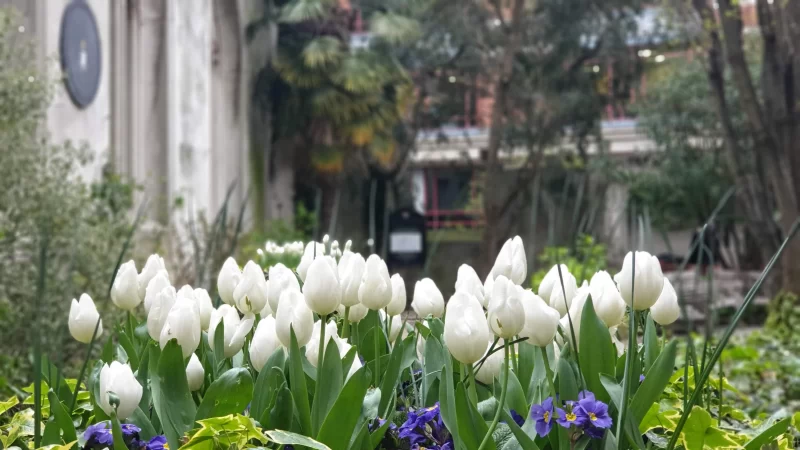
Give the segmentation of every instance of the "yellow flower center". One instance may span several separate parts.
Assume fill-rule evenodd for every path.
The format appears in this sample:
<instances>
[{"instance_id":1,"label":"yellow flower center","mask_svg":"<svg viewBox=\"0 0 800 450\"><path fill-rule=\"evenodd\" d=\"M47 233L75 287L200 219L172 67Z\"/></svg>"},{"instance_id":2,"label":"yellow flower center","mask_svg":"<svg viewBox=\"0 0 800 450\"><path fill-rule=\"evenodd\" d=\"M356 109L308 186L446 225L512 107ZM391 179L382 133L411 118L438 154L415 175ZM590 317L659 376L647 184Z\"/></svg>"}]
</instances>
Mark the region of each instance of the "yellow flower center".
<instances>
[{"instance_id":1,"label":"yellow flower center","mask_svg":"<svg viewBox=\"0 0 800 450\"><path fill-rule=\"evenodd\" d=\"M571 412L566 414L566 417L568 421L575 421L576 419L576 415L573 413Z\"/></svg>"},{"instance_id":2,"label":"yellow flower center","mask_svg":"<svg viewBox=\"0 0 800 450\"><path fill-rule=\"evenodd\" d=\"M593 413L590 412L589 415L589 417L591 421L595 421L597 420L597 416Z\"/></svg>"},{"instance_id":3,"label":"yellow flower center","mask_svg":"<svg viewBox=\"0 0 800 450\"><path fill-rule=\"evenodd\" d=\"M547 411L543 413L543 418L545 422L545 423L549 423L550 419L550 413L551 412Z\"/></svg>"}]
</instances>

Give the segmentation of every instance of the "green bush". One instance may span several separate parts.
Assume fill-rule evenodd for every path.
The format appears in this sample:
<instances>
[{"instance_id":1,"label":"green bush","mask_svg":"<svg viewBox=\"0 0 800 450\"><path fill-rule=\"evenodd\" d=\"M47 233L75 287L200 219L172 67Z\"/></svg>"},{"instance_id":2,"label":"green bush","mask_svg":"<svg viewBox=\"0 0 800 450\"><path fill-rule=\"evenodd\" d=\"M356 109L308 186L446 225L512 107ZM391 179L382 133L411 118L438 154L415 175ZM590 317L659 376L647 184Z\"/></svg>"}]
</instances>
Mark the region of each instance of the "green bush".
<instances>
[{"instance_id":1,"label":"green bush","mask_svg":"<svg viewBox=\"0 0 800 450\"><path fill-rule=\"evenodd\" d=\"M120 249L121 238L127 231L127 213L131 204L131 187L109 172L97 185L87 185L79 176L81 166L90 160L87 149L69 144L53 145L47 141L43 128L52 82L37 69L33 43L18 37L19 18L9 10L0 9L0 343L0 392L24 385L31 377L29 351L32 333L37 333L42 339L44 349L63 349L50 357L69 372L72 366L69 356L75 354L78 347L69 337L65 314L72 298L86 291L97 301L102 311L105 305L108 286ZM37 313L35 308L39 259L44 246L47 265L46 290Z\"/></svg>"},{"instance_id":2,"label":"green bush","mask_svg":"<svg viewBox=\"0 0 800 450\"><path fill-rule=\"evenodd\" d=\"M531 286L538 287L547 272L556 264L566 264L571 274L575 275L577 280L581 282L599 270L605 270L607 266L607 250L605 245L597 242L591 235L581 235L576 238L575 247L546 247L539 257L539 270L533 273L531 277Z\"/></svg>"}]
</instances>

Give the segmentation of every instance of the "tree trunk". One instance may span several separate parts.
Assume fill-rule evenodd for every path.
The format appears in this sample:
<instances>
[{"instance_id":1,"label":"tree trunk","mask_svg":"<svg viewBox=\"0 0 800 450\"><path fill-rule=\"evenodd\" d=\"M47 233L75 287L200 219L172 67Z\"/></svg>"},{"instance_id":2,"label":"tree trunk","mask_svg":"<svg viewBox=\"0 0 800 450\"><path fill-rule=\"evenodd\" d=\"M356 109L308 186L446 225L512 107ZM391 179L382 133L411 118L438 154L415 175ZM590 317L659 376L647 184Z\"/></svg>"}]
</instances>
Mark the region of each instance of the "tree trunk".
<instances>
[{"instance_id":1,"label":"tree trunk","mask_svg":"<svg viewBox=\"0 0 800 450\"><path fill-rule=\"evenodd\" d=\"M497 253L499 241L502 237L497 235L503 218L501 209L505 202L503 193L498 190L504 188L496 182L502 170L502 164L499 159L499 153L502 143L505 126L504 121L507 111L508 92L514 68L514 61L522 40L522 17L525 0L513 0L511 16L511 22L506 30L507 44L502 55L492 92L494 101L491 112L491 121L488 140L486 166L486 177L484 181L484 202L483 206L485 222L481 248L483 272L487 273Z\"/></svg>"}]
</instances>

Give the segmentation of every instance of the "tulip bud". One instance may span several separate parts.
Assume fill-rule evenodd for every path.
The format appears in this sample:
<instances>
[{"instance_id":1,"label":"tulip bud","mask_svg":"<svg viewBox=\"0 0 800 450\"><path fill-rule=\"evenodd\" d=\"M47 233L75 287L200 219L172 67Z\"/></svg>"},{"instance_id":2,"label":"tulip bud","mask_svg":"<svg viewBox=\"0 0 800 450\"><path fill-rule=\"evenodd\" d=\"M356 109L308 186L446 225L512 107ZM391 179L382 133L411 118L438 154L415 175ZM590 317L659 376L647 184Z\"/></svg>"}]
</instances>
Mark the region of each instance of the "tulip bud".
<instances>
[{"instance_id":1,"label":"tulip bud","mask_svg":"<svg viewBox=\"0 0 800 450\"><path fill-rule=\"evenodd\" d=\"M217 286L218 293L222 301L226 304L231 305L235 305L235 302L233 294L237 286L241 281L243 276L235 260L230 256L224 263L218 275Z\"/></svg>"},{"instance_id":2,"label":"tulip bud","mask_svg":"<svg viewBox=\"0 0 800 450\"><path fill-rule=\"evenodd\" d=\"M345 357L352 347L346 340L336 337L334 339L339 349L341 359ZM345 381L349 380L350 377L363 366L360 360L357 356L353 361L346 377L345 376Z\"/></svg>"},{"instance_id":3,"label":"tulip bud","mask_svg":"<svg viewBox=\"0 0 800 450\"><path fill-rule=\"evenodd\" d=\"M79 342L87 344L91 342L96 326L97 330L96 336L100 336L103 333L102 322L98 325L97 323L100 317L93 301L90 296L84 293L80 297L80 301L73 299L72 301L69 313L68 327L71 335Z\"/></svg>"},{"instance_id":4,"label":"tulip bud","mask_svg":"<svg viewBox=\"0 0 800 450\"><path fill-rule=\"evenodd\" d=\"M292 271L282 264L279 263L269 269L268 300L270 308L273 313L277 311L281 294L284 290L293 289L300 292L300 286L296 276Z\"/></svg>"},{"instance_id":5,"label":"tulip bud","mask_svg":"<svg viewBox=\"0 0 800 450\"><path fill-rule=\"evenodd\" d=\"M598 271L592 278L590 282L590 290L594 307L597 315L605 324L609 328L617 325L623 321L626 307L624 301L617 288L616 284L611 277L606 271Z\"/></svg>"},{"instance_id":6,"label":"tulip bud","mask_svg":"<svg viewBox=\"0 0 800 450\"><path fill-rule=\"evenodd\" d=\"M504 340L499 340L496 346L494 353L488 356L484 362L476 372L475 375L476 380L484 384L489 385L493 383L495 377L499 376L504 363L504 352L501 347L506 344ZM487 353L489 346L489 342L487 342Z\"/></svg>"},{"instance_id":7,"label":"tulip bud","mask_svg":"<svg viewBox=\"0 0 800 450\"><path fill-rule=\"evenodd\" d=\"M186 368L186 373L188 385L190 391L197 391L203 386L204 380L204 375L205 375L203 366L196 355L193 353Z\"/></svg>"},{"instance_id":8,"label":"tulip bud","mask_svg":"<svg viewBox=\"0 0 800 450\"><path fill-rule=\"evenodd\" d=\"M527 275L527 261L523 243L520 237L517 236L512 239L508 239L504 244L499 253L491 272L492 276L496 279L499 275L503 275L519 286L524 282Z\"/></svg>"},{"instance_id":9,"label":"tulip bud","mask_svg":"<svg viewBox=\"0 0 800 450\"><path fill-rule=\"evenodd\" d=\"M162 257L156 254L152 254L148 258L141 272L137 277L138 285L138 293L140 298L144 299L146 294L146 289L150 281L160 272L166 272L166 269L164 261Z\"/></svg>"},{"instance_id":10,"label":"tulip bud","mask_svg":"<svg viewBox=\"0 0 800 450\"><path fill-rule=\"evenodd\" d=\"M201 329L204 331L208 330L211 314L214 309L210 296L206 290L202 288L196 288L194 291L194 297L197 304L200 316Z\"/></svg>"},{"instance_id":11,"label":"tulip bud","mask_svg":"<svg viewBox=\"0 0 800 450\"><path fill-rule=\"evenodd\" d=\"M358 291L361 284L366 264L364 258L360 254L347 252L338 263L338 271L340 282L342 304L347 307L351 307L359 303Z\"/></svg>"},{"instance_id":12,"label":"tulip bud","mask_svg":"<svg viewBox=\"0 0 800 450\"><path fill-rule=\"evenodd\" d=\"M263 271L259 265L250 260L244 267L242 279L237 285L233 293L234 301L237 307L243 314L260 312L267 303L268 297L268 289L266 280Z\"/></svg>"},{"instance_id":13,"label":"tulip bud","mask_svg":"<svg viewBox=\"0 0 800 450\"><path fill-rule=\"evenodd\" d=\"M230 358L237 354L241 349L244 343L245 338L251 330L253 326L255 317L252 313L246 314L241 319L238 312L234 307L224 304L212 312L209 325L208 335L209 345L212 351L217 352L214 344L217 326L221 323L223 324L223 340L224 348L221 349L225 358Z\"/></svg>"},{"instance_id":14,"label":"tulip bud","mask_svg":"<svg viewBox=\"0 0 800 450\"><path fill-rule=\"evenodd\" d=\"M313 261L308 270L303 289L303 294L309 309L321 316L324 316L334 312L341 302L341 290L335 268L331 266L326 258L322 257Z\"/></svg>"},{"instance_id":15,"label":"tulip bud","mask_svg":"<svg viewBox=\"0 0 800 450\"><path fill-rule=\"evenodd\" d=\"M680 314L680 310L675 290L668 278L664 277L664 285L661 293L657 301L650 309L651 316L655 322L663 326L671 324L679 318Z\"/></svg>"},{"instance_id":16,"label":"tulip bud","mask_svg":"<svg viewBox=\"0 0 800 450\"><path fill-rule=\"evenodd\" d=\"M182 350L183 358L188 358L199 346L201 334L201 328L199 308L193 297L189 297L179 294L176 299L174 304L168 315L160 334L159 343L162 350L170 340L176 339Z\"/></svg>"},{"instance_id":17,"label":"tulip bud","mask_svg":"<svg viewBox=\"0 0 800 450\"><path fill-rule=\"evenodd\" d=\"M258 314L262 317L272 316L273 312L270 307L269 302L267 302L264 307ZM269 285L269 281L268 280L267 285Z\"/></svg>"},{"instance_id":18,"label":"tulip bud","mask_svg":"<svg viewBox=\"0 0 800 450\"><path fill-rule=\"evenodd\" d=\"M398 274L391 275L392 297L391 301L387 307L387 313L391 316L396 316L402 314L405 310L407 303L407 298L405 284L403 278Z\"/></svg>"},{"instance_id":19,"label":"tulip bud","mask_svg":"<svg viewBox=\"0 0 800 450\"><path fill-rule=\"evenodd\" d=\"M305 355L309 362L315 367L317 367L319 354L320 331L322 322L321 320L317 320L314 325L309 342L306 345L306 350ZM338 331L335 322L331 321L326 324L325 329L325 342L323 345L323 353L326 349L328 344L332 342L335 344L335 340L338 336Z\"/></svg>"},{"instance_id":20,"label":"tulip bud","mask_svg":"<svg viewBox=\"0 0 800 450\"><path fill-rule=\"evenodd\" d=\"M308 270L314 260L319 257L325 255L325 244L311 241L307 244L300 262L297 268L297 272L301 279L301 280L305 282Z\"/></svg>"},{"instance_id":21,"label":"tulip bud","mask_svg":"<svg viewBox=\"0 0 800 450\"><path fill-rule=\"evenodd\" d=\"M309 343L313 326L313 313L308 307L303 296L300 292L289 289L285 291L281 296L278 309L275 314L276 322L276 332L281 343L287 348L291 347L291 335L290 330L293 328L299 348Z\"/></svg>"},{"instance_id":22,"label":"tulip bud","mask_svg":"<svg viewBox=\"0 0 800 450\"><path fill-rule=\"evenodd\" d=\"M485 309L488 308L488 304L490 303L491 297L493 291L494 283L494 275L490 272L487 276L484 282L483 287L484 299L480 300Z\"/></svg>"},{"instance_id":23,"label":"tulip bud","mask_svg":"<svg viewBox=\"0 0 800 450\"><path fill-rule=\"evenodd\" d=\"M624 258L622 270L613 277L619 288L619 292L627 305L632 307L636 310L645 310L654 305L662 291L664 283L664 278L658 258L646 252L636 251L635 256L635 275L633 269L633 253L629 252ZM632 290L634 298L631 298ZM635 277L635 282L631 277Z\"/></svg>"},{"instance_id":24,"label":"tulip bud","mask_svg":"<svg viewBox=\"0 0 800 450\"><path fill-rule=\"evenodd\" d=\"M360 303L372 310L381 310L387 307L392 299L392 283L386 263L378 256L374 254L367 258L361 284L358 293Z\"/></svg>"},{"instance_id":25,"label":"tulip bud","mask_svg":"<svg viewBox=\"0 0 800 450\"><path fill-rule=\"evenodd\" d=\"M118 400L118 405L116 408L116 414L119 420L126 420L138 407L143 392L143 388L134 376L132 371L129 365L113 361L111 365L105 364L100 372L99 381L99 391L98 406L109 416L113 414L115 408L111 404L109 393L113 393Z\"/></svg>"},{"instance_id":26,"label":"tulip bud","mask_svg":"<svg viewBox=\"0 0 800 450\"><path fill-rule=\"evenodd\" d=\"M525 342L538 347L545 347L552 343L557 331L559 323L560 315L558 311L546 304L544 300L535 294L530 290L524 290L520 288L520 298L525 314L525 318L523 330L519 333L521 337L525 337L529 338Z\"/></svg>"},{"instance_id":27,"label":"tulip bud","mask_svg":"<svg viewBox=\"0 0 800 450\"><path fill-rule=\"evenodd\" d=\"M455 285L455 292L464 291L474 296L484 308L488 303L484 293L484 286L474 269L469 264L463 264L458 268L457 279Z\"/></svg>"},{"instance_id":28,"label":"tulip bud","mask_svg":"<svg viewBox=\"0 0 800 450\"><path fill-rule=\"evenodd\" d=\"M416 282L411 306L419 318L423 318L430 316L441 318L444 312L444 301L443 296L431 278L425 278Z\"/></svg>"},{"instance_id":29,"label":"tulip bud","mask_svg":"<svg viewBox=\"0 0 800 450\"><path fill-rule=\"evenodd\" d=\"M370 310L360 303L359 303L355 305L350 307L349 313L347 318L349 323L357 323L364 319ZM340 305L342 317L344 313L344 307Z\"/></svg>"},{"instance_id":30,"label":"tulip bud","mask_svg":"<svg viewBox=\"0 0 800 450\"><path fill-rule=\"evenodd\" d=\"M147 327L148 333L152 339L158 341L167 318L170 311L174 305L177 297L175 290L172 286L168 286L158 293L152 303L147 318Z\"/></svg>"},{"instance_id":31,"label":"tulip bud","mask_svg":"<svg viewBox=\"0 0 800 450\"><path fill-rule=\"evenodd\" d=\"M134 261L131 260L121 265L116 275L111 291L111 297L114 304L118 307L124 310L130 311L137 307L141 301L139 294L138 275Z\"/></svg>"},{"instance_id":32,"label":"tulip bud","mask_svg":"<svg viewBox=\"0 0 800 450\"><path fill-rule=\"evenodd\" d=\"M489 345L489 341L492 337L484 315L482 306L471 294L464 292L456 292L449 302L445 318L444 337L446 346L455 359L464 364L473 364L482 358L486 352ZM452 307L453 303L460 306Z\"/></svg>"},{"instance_id":33,"label":"tulip bud","mask_svg":"<svg viewBox=\"0 0 800 450\"><path fill-rule=\"evenodd\" d=\"M488 311L488 318L489 326L494 334L501 338L508 339L518 334L524 328L525 315L516 290L516 286L509 279L500 274L495 280L492 296Z\"/></svg>"},{"instance_id":34,"label":"tulip bud","mask_svg":"<svg viewBox=\"0 0 800 450\"><path fill-rule=\"evenodd\" d=\"M171 286L167 271L160 271L149 282L145 290L145 294L143 298L144 302L144 308L146 313L149 313L152 303L155 298L162 290L168 286Z\"/></svg>"},{"instance_id":35,"label":"tulip bud","mask_svg":"<svg viewBox=\"0 0 800 450\"><path fill-rule=\"evenodd\" d=\"M569 271L566 265L561 264L561 278L559 275L557 266L553 266L545 276L540 285L539 292L539 296L552 307L559 311L563 318L571 304L577 290L577 282L575 278ZM562 277L563 279L563 288L562 285Z\"/></svg>"},{"instance_id":36,"label":"tulip bud","mask_svg":"<svg viewBox=\"0 0 800 450\"><path fill-rule=\"evenodd\" d=\"M261 319L258 324L250 345L249 353L252 366L257 372L260 372L271 356L282 346L276 333L276 322L274 317L270 316L266 316Z\"/></svg>"}]
</instances>

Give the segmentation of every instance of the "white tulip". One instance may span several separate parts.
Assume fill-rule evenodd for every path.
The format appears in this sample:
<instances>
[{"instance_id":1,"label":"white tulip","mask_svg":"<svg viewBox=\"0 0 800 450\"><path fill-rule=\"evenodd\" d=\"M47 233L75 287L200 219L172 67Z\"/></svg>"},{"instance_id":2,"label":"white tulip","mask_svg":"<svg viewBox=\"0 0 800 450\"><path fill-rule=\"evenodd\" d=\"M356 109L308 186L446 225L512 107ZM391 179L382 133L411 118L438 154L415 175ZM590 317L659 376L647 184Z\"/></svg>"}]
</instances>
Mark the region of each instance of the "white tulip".
<instances>
[{"instance_id":1,"label":"white tulip","mask_svg":"<svg viewBox=\"0 0 800 450\"><path fill-rule=\"evenodd\" d=\"M197 356L193 353L186 368L186 372L187 380L190 391L197 391L203 386L204 380L204 368Z\"/></svg>"},{"instance_id":2,"label":"white tulip","mask_svg":"<svg viewBox=\"0 0 800 450\"><path fill-rule=\"evenodd\" d=\"M267 303L268 299L268 288L266 279L262 269L259 265L252 261L248 261L242 272L242 278L234 290L233 295L234 302L236 306L242 314L253 313L259 313Z\"/></svg>"},{"instance_id":3,"label":"white tulip","mask_svg":"<svg viewBox=\"0 0 800 450\"><path fill-rule=\"evenodd\" d=\"M441 318L443 316L445 307L443 295L432 280L429 278L425 278L416 282L411 306L419 318L423 318L430 316Z\"/></svg>"},{"instance_id":4,"label":"white tulip","mask_svg":"<svg viewBox=\"0 0 800 450\"><path fill-rule=\"evenodd\" d=\"M268 301L270 308L273 313L277 311L281 294L284 290L293 289L300 292L300 286L295 274L283 264L279 263L270 268L268 276L269 280L268 287Z\"/></svg>"},{"instance_id":5,"label":"white tulip","mask_svg":"<svg viewBox=\"0 0 800 450\"><path fill-rule=\"evenodd\" d=\"M313 313L308 307L303 296L300 292L289 289L285 291L281 296L278 309L275 313L276 323L276 332L281 343L287 348L291 348L291 335L290 330L293 329L297 340L298 347L302 347L308 343L311 336L313 325Z\"/></svg>"},{"instance_id":6,"label":"white tulip","mask_svg":"<svg viewBox=\"0 0 800 450\"><path fill-rule=\"evenodd\" d=\"M131 260L121 265L116 275L111 291L111 299L116 306L124 310L130 311L137 307L142 300L139 296L138 273L134 261Z\"/></svg>"},{"instance_id":7,"label":"white tulip","mask_svg":"<svg viewBox=\"0 0 800 450\"><path fill-rule=\"evenodd\" d=\"M476 380L484 384L491 385L495 377L500 375L504 362L504 351L502 347L506 341L500 340L495 347L495 352L489 355L479 369L476 371L475 376ZM487 342L487 353L489 346L490 342Z\"/></svg>"},{"instance_id":8,"label":"white tulip","mask_svg":"<svg viewBox=\"0 0 800 450\"><path fill-rule=\"evenodd\" d=\"M525 321L525 314L516 289L516 285L503 275L499 275L495 280L492 296L488 310L488 318L489 326L494 334L501 338L508 339L518 334L523 329Z\"/></svg>"},{"instance_id":9,"label":"white tulip","mask_svg":"<svg viewBox=\"0 0 800 450\"><path fill-rule=\"evenodd\" d=\"M207 291L202 288L196 288L194 291L194 297L199 309L201 325L202 331L207 331L209 326L211 313L214 309L211 299Z\"/></svg>"},{"instance_id":10,"label":"white tulip","mask_svg":"<svg viewBox=\"0 0 800 450\"><path fill-rule=\"evenodd\" d=\"M525 323L523 329L520 333L520 337L525 337L529 338L525 342L538 347L545 347L551 343L556 335L559 323L560 315L558 311L546 304L544 300L530 290L524 290L520 288L520 298L525 314Z\"/></svg>"},{"instance_id":11,"label":"white tulip","mask_svg":"<svg viewBox=\"0 0 800 450\"><path fill-rule=\"evenodd\" d=\"M352 347L345 339L335 338L335 340L339 349L341 359L345 357ZM359 358L355 357L351 365L345 378L346 382L352 375L363 366Z\"/></svg>"},{"instance_id":12,"label":"white tulip","mask_svg":"<svg viewBox=\"0 0 800 450\"><path fill-rule=\"evenodd\" d=\"M590 289L588 284L584 281L583 285L578 289L571 303L568 315L563 316L560 321L560 325L564 329L568 342L572 342L572 334L570 330L570 322L574 330L575 338L579 346L581 319L582 321L582 312L590 294Z\"/></svg>"},{"instance_id":13,"label":"white tulip","mask_svg":"<svg viewBox=\"0 0 800 450\"><path fill-rule=\"evenodd\" d=\"M492 337L481 305L473 295L466 292L456 292L448 305L445 319L444 338L446 346L455 359L464 364L473 364L482 358L486 352L489 345L489 341ZM456 303L460 307L451 307Z\"/></svg>"},{"instance_id":14,"label":"white tulip","mask_svg":"<svg viewBox=\"0 0 800 450\"><path fill-rule=\"evenodd\" d=\"M625 303L617 288L616 284L611 277L606 271L598 271L592 278L590 282L590 289L595 311L597 315L605 324L609 328L617 325L623 321L626 307Z\"/></svg>"},{"instance_id":15,"label":"white tulip","mask_svg":"<svg viewBox=\"0 0 800 450\"><path fill-rule=\"evenodd\" d=\"M650 313L654 321L663 326L671 324L679 318L680 314L680 308L678 303L677 294L670 281L665 277L662 291L657 301L650 309Z\"/></svg>"},{"instance_id":16,"label":"white tulip","mask_svg":"<svg viewBox=\"0 0 800 450\"><path fill-rule=\"evenodd\" d=\"M317 367L319 355L320 331L322 322L321 320L317 320L314 325L310 340L306 345L305 355L309 362L315 367ZM325 325L325 341L323 345L323 353L326 350L328 343L332 342L336 343L336 338L338 338L338 330L335 322L331 321Z\"/></svg>"},{"instance_id":17,"label":"white tulip","mask_svg":"<svg viewBox=\"0 0 800 450\"><path fill-rule=\"evenodd\" d=\"M342 304L346 307L350 307L359 303L358 292L362 279L366 264L364 257L357 253L347 251L340 260L337 269L340 281Z\"/></svg>"},{"instance_id":18,"label":"white tulip","mask_svg":"<svg viewBox=\"0 0 800 450\"><path fill-rule=\"evenodd\" d=\"M549 305L559 311L562 317L566 314L567 310L570 306L577 290L577 282L574 276L568 270L566 265L561 264L561 276L559 278L558 267L554 266L545 276L540 285L539 296L545 300ZM561 280L563 277L563 289ZM566 303L565 300L565 293L566 295Z\"/></svg>"},{"instance_id":19,"label":"white tulip","mask_svg":"<svg viewBox=\"0 0 800 450\"><path fill-rule=\"evenodd\" d=\"M407 297L405 283L401 276L398 274L394 274L391 276L392 296L391 301L387 307L387 311L390 316L396 316L404 312L407 304Z\"/></svg>"},{"instance_id":20,"label":"white tulip","mask_svg":"<svg viewBox=\"0 0 800 450\"><path fill-rule=\"evenodd\" d=\"M218 275L217 286L218 293L222 301L226 304L231 305L235 305L234 292L237 286L241 282L243 275L236 262L232 257L228 257L224 263Z\"/></svg>"},{"instance_id":21,"label":"white tulip","mask_svg":"<svg viewBox=\"0 0 800 450\"><path fill-rule=\"evenodd\" d=\"M270 307L269 302L267 302L262 310L258 313L261 317L265 317L272 316L273 312ZM269 284L269 282L266 283Z\"/></svg>"},{"instance_id":22,"label":"white tulip","mask_svg":"<svg viewBox=\"0 0 800 450\"><path fill-rule=\"evenodd\" d=\"M488 304L490 303L493 290L494 286L494 281L495 279L491 271L487 276L484 282L483 287L484 299L482 300L479 299L484 307L484 308L488 308Z\"/></svg>"},{"instance_id":23,"label":"white tulip","mask_svg":"<svg viewBox=\"0 0 800 450\"><path fill-rule=\"evenodd\" d=\"M223 340L224 348L221 350L225 358L229 358L235 355L241 350L246 336L251 330L253 326L255 317L252 313L247 314L241 319L236 308L226 304L224 304L212 312L209 325L208 335L209 345L212 351L219 351L214 349L214 344L217 326L221 323L223 324Z\"/></svg>"},{"instance_id":24,"label":"white tulip","mask_svg":"<svg viewBox=\"0 0 800 450\"><path fill-rule=\"evenodd\" d=\"M297 272L301 279L305 282L308 270L314 260L319 257L325 255L325 245L322 243L312 241L307 244L300 262L297 268Z\"/></svg>"},{"instance_id":25,"label":"white tulip","mask_svg":"<svg viewBox=\"0 0 800 450\"><path fill-rule=\"evenodd\" d=\"M167 271L159 271L149 282L145 290L145 294L143 298L144 302L144 308L146 313L149 313L153 301L158 294L165 288L171 285Z\"/></svg>"},{"instance_id":26,"label":"white tulip","mask_svg":"<svg viewBox=\"0 0 800 450\"><path fill-rule=\"evenodd\" d=\"M367 258L361 284L359 288L358 295L360 303L372 310L381 310L387 307L392 300L392 283L386 263L377 255L373 254Z\"/></svg>"},{"instance_id":27,"label":"white tulip","mask_svg":"<svg viewBox=\"0 0 800 450\"><path fill-rule=\"evenodd\" d=\"M175 290L172 286L168 286L158 293L152 303L147 318L147 327L148 333L152 339L158 341L170 311L176 302L177 295Z\"/></svg>"},{"instance_id":28,"label":"white tulip","mask_svg":"<svg viewBox=\"0 0 800 450\"><path fill-rule=\"evenodd\" d=\"M487 306L488 302L484 292L484 285L480 280L475 270L469 264L462 264L458 269L455 287L455 291L465 291L477 298L483 307Z\"/></svg>"},{"instance_id":29,"label":"white tulip","mask_svg":"<svg viewBox=\"0 0 800 450\"><path fill-rule=\"evenodd\" d=\"M113 361L110 366L106 363L101 370L99 378L99 393L98 406L109 416L114 413L114 407L110 402L109 393L113 393L119 400L119 404L116 409L116 415L119 420L125 420L136 410L142 397L143 389L135 377L129 365Z\"/></svg>"},{"instance_id":30,"label":"white tulip","mask_svg":"<svg viewBox=\"0 0 800 450\"><path fill-rule=\"evenodd\" d=\"M308 269L304 284L302 289L306 304L314 312L321 316L328 315L335 311L341 302L341 290L335 267L331 267L327 259L325 257L314 260Z\"/></svg>"},{"instance_id":31,"label":"white tulip","mask_svg":"<svg viewBox=\"0 0 800 450\"><path fill-rule=\"evenodd\" d=\"M97 325L97 331L96 336L100 336L103 333L102 320L98 326L98 321L100 317L93 301L90 296L84 293L80 297L80 301L73 299L72 301L69 313L68 327L71 335L79 342L87 344L91 342L92 338L95 334L95 328Z\"/></svg>"},{"instance_id":32,"label":"white tulip","mask_svg":"<svg viewBox=\"0 0 800 450\"><path fill-rule=\"evenodd\" d=\"M389 339L389 343L394 343L401 334L403 326L403 318L399 315L393 315L390 322Z\"/></svg>"},{"instance_id":33,"label":"white tulip","mask_svg":"<svg viewBox=\"0 0 800 450\"><path fill-rule=\"evenodd\" d=\"M156 254L152 254L148 258L141 272L137 277L139 293L140 298L144 299L146 294L146 289L150 281L160 272L166 272L166 267L163 258Z\"/></svg>"},{"instance_id":34,"label":"white tulip","mask_svg":"<svg viewBox=\"0 0 800 450\"><path fill-rule=\"evenodd\" d=\"M349 308L349 313L347 318L349 323L357 323L364 319L370 310L360 303L359 303ZM340 306L341 310L340 314L341 314L343 318L344 313L344 307Z\"/></svg>"},{"instance_id":35,"label":"white tulip","mask_svg":"<svg viewBox=\"0 0 800 450\"><path fill-rule=\"evenodd\" d=\"M260 372L269 359L278 349L283 348L281 343L276 333L276 322L274 317L270 316L265 316L259 321L249 348L250 360L253 367L257 372Z\"/></svg>"},{"instance_id":36,"label":"white tulip","mask_svg":"<svg viewBox=\"0 0 800 450\"><path fill-rule=\"evenodd\" d=\"M517 236L512 239L508 239L504 244L497 256L494 266L491 270L492 276L496 279L499 275L503 275L519 286L524 282L527 275L527 261L523 243L520 237Z\"/></svg>"},{"instance_id":37,"label":"white tulip","mask_svg":"<svg viewBox=\"0 0 800 450\"><path fill-rule=\"evenodd\" d=\"M645 252L636 251L635 256L635 275L633 273L633 253L629 252L624 259L622 269L614 278L618 285L620 294L628 306L632 306L636 310L645 310L654 305L662 291L664 283L664 278L660 264L657 257ZM631 298L632 290L634 298ZM635 276L634 282L631 277Z\"/></svg>"},{"instance_id":38,"label":"white tulip","mask_svg":"<svg viewBox=\"0 0 800 450\"><path fill-rule=\"evenodd\" d=\"M163 327L159 340L160 347L163 349L170 340L176 339L182 350L183 358L188 358L199 346L201 335L201 325L199 308L193 297L189 297L179 293ZM193 292L190 288L188 292Z\"/></svg>"}]
</instances>

